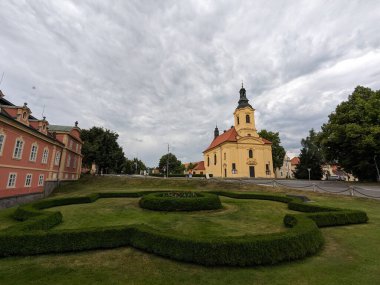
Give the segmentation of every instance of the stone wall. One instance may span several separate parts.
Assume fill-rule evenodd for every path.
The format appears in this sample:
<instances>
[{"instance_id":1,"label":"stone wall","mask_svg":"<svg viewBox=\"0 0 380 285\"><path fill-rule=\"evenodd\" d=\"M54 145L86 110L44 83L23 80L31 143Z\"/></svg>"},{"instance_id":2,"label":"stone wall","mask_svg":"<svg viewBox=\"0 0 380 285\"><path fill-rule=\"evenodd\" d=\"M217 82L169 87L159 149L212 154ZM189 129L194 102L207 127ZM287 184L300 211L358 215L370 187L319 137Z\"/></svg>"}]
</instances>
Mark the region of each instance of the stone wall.
<instances>
[{"instance_id":1,"label":"stone wall","mask_svg":"<svg viewBox=\"0 0 380 285\"><path fill-rule=\"evenodd\" d=\"M43 192L39 193L28 194L15 196L8 197L0 199L0 209L7 208L14 206L31 202L37 200L42 199L51 195L55 188L59 186L62 182L57 180L53 180L55 181L45 181L44 190Z\"/></svg>"}]
</instances>

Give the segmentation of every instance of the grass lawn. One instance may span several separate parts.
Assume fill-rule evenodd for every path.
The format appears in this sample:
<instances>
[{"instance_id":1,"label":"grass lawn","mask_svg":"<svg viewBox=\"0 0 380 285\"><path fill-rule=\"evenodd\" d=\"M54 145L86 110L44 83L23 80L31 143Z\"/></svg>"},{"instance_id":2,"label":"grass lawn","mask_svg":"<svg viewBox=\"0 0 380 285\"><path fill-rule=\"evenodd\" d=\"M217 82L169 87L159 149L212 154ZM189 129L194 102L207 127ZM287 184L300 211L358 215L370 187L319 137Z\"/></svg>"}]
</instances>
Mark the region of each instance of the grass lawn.
<instances>
[{"instance_id":1,"label":"grass lawn","mask_svg":"<svg viewBox=\"0 0 380 285\"><path fill-rule=\"evenodd\" d=\"M207 267L186 263L182 263L163 258L128 247L106 250L89 251L73 253L4 258L0 259L0 284L324 284L380 284L380 201L305 192L312 200L322 205L365 210L371 220L366 224L327 228L322 229L326 242L320 253L304 260L272 266L240 268L226 267ZM213 211L204 211L196 213L162 213L139 209L136 198L102 199L90 204L74 205L53 208L62 211L64 222L55 229L86 227L102 224L107 225L115 225L131 223L145 223L164 231L170 230L190 236L237 235L287 230L282 226L282 219L285 213L290 212L283 203L254 200L239 200L222 197L224 209ZM54 196L71 196L100 191L114 190L127 191L161 189L204 190L267 191L283 192L285 190L245 185L221 183L212 183L196 180L130 179L129 178L86 178L70 185L62 186ZM0 210L0 230L15 223L9 216L14 209ZM303 192L286 190L288 192L299 193Z\"/></svg>"}]
</instances>

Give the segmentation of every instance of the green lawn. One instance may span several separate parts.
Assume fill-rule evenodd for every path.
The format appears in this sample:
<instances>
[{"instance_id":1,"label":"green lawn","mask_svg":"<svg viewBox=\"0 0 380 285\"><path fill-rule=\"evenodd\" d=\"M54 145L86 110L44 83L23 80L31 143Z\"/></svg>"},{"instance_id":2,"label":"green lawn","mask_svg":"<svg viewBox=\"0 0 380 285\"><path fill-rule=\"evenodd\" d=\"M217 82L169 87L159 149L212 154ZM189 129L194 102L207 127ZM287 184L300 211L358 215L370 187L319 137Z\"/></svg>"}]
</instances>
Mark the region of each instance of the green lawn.
<instances>
[{"instance_id":1,"label":"green lawn","mask_svg":"<svg viewBox=\"0 0 380 285\"><path fill-rule=\"evenodd\" d=\"M327 228L321 229L327 243L319 254L300 261L271 266L243 268L219 267L210 268L202 266L174 261L126 247L109 250L88 251L75 253L5 258L0 259L0 284L324 284L380 284L380 201L303 192L318 204L329 206L365 210L368 214L370 221L366 224ZM286 230L282 224L282 217L287 212L286 205L276 202L253 200L238 200L222 197L223 210L194 213L159 213L138 208L137 199L125 198L102 199L90 204L55 207L63 213L64 223L55 228L75 228L85 226L94 226L99 224L112 225L143 222L165 231L172 230L187 235L240 235L246 233L257 233ZM68 196L101 191L113 190L128 191L150 189L183 189L206 190L219 189L241 191L270 191L274 189L244 184L244 186L200 181L191 181L112 178L87 178L79 182L61 187L54 196ZM9 216L14 209L0 210L0 230L15 223ZM283 188L274 190L283 193Z\"/></svg>"},{"instance_id":2,"label":"green lawn","mask_svg":"<svg viewBox=\"0 0 380 285\"><path fill-rule=\"evenodd\" d=\"M277 202L254 200L243 200L221 197L224 208L220 210L192 212L188 213L178 212L160 212L141 209L138 205L138 199L126 198L101 199L94 203L64 206L51 208L62 212L65 221L54 229L71 229L89 227L94 227L100 224L107 226L129 224L146 224L161 231L172 231L182 235L198 237L237 236L248 234L255 234L285 231L286 227L283 224L283 218L286 213L293 212L287 209L287 205Z\"/></svg>"}]
</instances>

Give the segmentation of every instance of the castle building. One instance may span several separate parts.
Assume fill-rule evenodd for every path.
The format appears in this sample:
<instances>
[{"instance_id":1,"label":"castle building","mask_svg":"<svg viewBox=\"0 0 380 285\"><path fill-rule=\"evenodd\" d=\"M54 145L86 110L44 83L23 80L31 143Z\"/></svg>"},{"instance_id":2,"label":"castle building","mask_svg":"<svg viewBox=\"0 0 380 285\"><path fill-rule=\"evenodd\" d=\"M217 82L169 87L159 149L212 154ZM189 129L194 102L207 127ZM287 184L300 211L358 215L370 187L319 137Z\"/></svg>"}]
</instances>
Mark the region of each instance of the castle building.
<instances>
[{"instance_id":1,"label":"castle building","mask_svg":"<svg viewBox=\"0 0 380 285\"><path fill-rule=\"evenodd\" d=\"M240 92L240 97L237 107L234 112L234 126L220 135L219 130L217 126L214 131L214 138L208 148L203 152L204 160L205 173L217 177L237 178L246 177L269 178L274 178L272 155L272 143L258 135L256 127L254 114L255 110L250 104L246 96L246 91L242 85Z\"/></svg>"},{"instance_id":2,"label":"castle building","mask_svg":"<svg viewBox=\"0 0 380 285\"><path fill-rule=\"evenodd\" d=\"M0 91L0 204L5 199L18 198L21 196L28 196L38 194L45 194L45 186L48 181L74 180L78 179L81 172L81 168L82 154L81 155L82 142L80 138L80 131L76 121L75 126L62 126L50 125L45 117L38 119L31 115L31 111L25 102L22 106L15 105L4 98L4 94Z\"/></svg>"}]
</instances>

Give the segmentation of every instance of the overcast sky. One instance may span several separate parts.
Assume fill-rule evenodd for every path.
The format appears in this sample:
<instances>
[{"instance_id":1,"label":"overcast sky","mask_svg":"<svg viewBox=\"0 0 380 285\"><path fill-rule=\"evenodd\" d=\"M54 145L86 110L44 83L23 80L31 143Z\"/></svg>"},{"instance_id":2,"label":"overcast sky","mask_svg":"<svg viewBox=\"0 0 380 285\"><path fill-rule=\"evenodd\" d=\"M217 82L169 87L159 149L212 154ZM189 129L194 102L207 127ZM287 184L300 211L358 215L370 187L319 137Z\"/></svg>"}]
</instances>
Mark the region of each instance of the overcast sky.
<instances>
[{"instance_id":1,"label":"overcast sky","mask_svg":"<svg viewBox=\"0 0 380 285\"><path fill-rule=\"evenodd\" d=\"M28 103L35 117L41 118L43 110L50 124L73 125L77 119L81 128L101 126L119 133L119 142L129 159L137 156L149 166L156 166L160 157L166 152L168 142L174 154L184 162L201 160L203 151L212 140L215 123L222 132L233 124L233 113L237 103L242 79L251 104L256 110L256 128L279 132L283 146L293 155L299 152L300 140L306 136L311 128L319 129L339 102L346 100L357 84L380 90L380 1L267 1L103 1L41 1L1 0L0 5L0 74L5 73L0 89L5 93L7 99L16 104Z\"/></svg>"}]
</instances>

